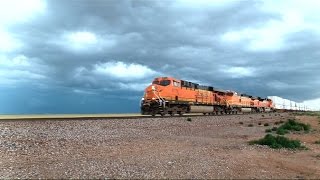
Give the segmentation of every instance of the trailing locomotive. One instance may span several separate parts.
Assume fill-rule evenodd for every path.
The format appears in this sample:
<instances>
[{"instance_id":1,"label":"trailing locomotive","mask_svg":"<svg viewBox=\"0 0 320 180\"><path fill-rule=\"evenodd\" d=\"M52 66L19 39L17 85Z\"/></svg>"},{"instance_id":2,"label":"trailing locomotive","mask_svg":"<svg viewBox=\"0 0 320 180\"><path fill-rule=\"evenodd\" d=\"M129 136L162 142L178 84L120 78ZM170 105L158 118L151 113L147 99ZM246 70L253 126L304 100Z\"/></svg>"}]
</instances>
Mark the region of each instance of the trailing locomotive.
<instances>
[{"instance_id":1,"label":"trailing locomotive","mask_svg":"<svg viewBox=\"0 0 320 180\"><path fill-rule=\"evenodd\" d=\"M169 77L159 77L154 79L153 83L145 89L144 96L141 101L141 113L145 115L154 115L158 114L163 115L169 114L173 116L175 114L193 113L214 114L231 114L257 112L255 113L273 111L273 104L271 99L249 96L251 95L239 94L233 91L228 91L208 86L204 86L194 83Z\"/></svg>"}]
</instances>

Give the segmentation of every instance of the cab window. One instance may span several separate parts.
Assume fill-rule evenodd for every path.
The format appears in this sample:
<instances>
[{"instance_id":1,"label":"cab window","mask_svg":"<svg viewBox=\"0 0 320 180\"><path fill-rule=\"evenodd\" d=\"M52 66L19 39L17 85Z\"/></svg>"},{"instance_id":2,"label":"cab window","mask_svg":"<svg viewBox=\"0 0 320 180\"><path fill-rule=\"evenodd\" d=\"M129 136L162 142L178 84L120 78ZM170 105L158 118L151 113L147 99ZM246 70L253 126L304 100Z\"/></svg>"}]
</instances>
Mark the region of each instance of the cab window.
<instances>
[{"instance_id":1,"label":"cab window","mask_svg":"<svg viewBox=\"0 0 320 180\"><path fill-rule=\"evenodd\" d=\"M159 84L159 81L153 81L152 84Z\"/></svg>"},{"instance_id":2,"label":"cab window","mask_svg":"<svg viewBox=\"0 0 320 180\"><path fill-rule=\"evenodd\" d=\"M176 81L173 81L173 85L176 87L180 87L180 83Z\"/></svg>"},{"instance_id":3,"label":"cab window","mask_svg":"<svg viewBox=\"0 0 320 180\"><path fill-rule=\"evenodd\" d=\"M161 80L159 85L163 86L167 86L170 85L171 81L169 80L162 80L162 82Z\"/></svg>"}]
</instances>

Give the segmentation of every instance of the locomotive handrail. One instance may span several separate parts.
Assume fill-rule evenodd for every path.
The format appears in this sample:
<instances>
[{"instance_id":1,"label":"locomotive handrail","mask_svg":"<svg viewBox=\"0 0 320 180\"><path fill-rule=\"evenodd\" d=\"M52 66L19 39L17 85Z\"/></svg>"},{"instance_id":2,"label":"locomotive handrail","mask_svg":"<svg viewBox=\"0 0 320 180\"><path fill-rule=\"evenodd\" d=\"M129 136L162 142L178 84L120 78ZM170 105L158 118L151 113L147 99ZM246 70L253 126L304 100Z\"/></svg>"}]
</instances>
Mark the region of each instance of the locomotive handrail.
<instances>
[{"instance_id":1,"label":"locomotive handrail","mask_svg":"<svg viewBox=\"0 0 320 180\"><path fill-rule=\"evenodd\" d=\"M165 108L166 103L164 99L159 95L161 94L158 95L154 92L157 91L159 93L155 88L156 87L152 86L152 90L154 94L155 94L157 98L161 100L161 104L159 101L159 105L162 106L162 101L163 103L163 107Z\"/></svg>"}]
</instances>

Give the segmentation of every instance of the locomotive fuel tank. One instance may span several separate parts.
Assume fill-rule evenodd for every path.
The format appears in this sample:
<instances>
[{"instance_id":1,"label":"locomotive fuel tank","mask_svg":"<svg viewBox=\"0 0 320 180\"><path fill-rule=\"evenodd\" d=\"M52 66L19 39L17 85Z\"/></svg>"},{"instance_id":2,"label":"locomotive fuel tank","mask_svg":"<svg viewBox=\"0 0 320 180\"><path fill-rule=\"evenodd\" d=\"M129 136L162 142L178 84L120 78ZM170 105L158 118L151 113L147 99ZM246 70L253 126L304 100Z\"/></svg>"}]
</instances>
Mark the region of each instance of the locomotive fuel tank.
<instances>
[{"instance_id":1,"label":"locomotive fuel tank","mask_svg":"<svg viewBox=\"0 0 320 180\"><path fill-rule=\"evenodd\" d=\"M252 109L250 108L241 108L241 112L246 113L248 113L252 111Z\"/></svg>"},{"instance_id":2,"label":"locomotive fuel tank","mask_svg":"<svg viewBox=\"0 0 320 180\"><path fill-rule=\"evenodd\" d=\"M214 108L213 106L196 106L192 105L191 107L190 105L190 112L193 113L209 113L213 112Z\"/></svg>"},{"instance_id":3,"label":"locomotive fuel tank","mask_svg":"<svg viewBox=\"0 0 320 180\"><path fill-rule=\"evenodd\" d=\"M270 112L272 110L269 108L265 108L265 112Z\"/></svg>"}]
</instances>

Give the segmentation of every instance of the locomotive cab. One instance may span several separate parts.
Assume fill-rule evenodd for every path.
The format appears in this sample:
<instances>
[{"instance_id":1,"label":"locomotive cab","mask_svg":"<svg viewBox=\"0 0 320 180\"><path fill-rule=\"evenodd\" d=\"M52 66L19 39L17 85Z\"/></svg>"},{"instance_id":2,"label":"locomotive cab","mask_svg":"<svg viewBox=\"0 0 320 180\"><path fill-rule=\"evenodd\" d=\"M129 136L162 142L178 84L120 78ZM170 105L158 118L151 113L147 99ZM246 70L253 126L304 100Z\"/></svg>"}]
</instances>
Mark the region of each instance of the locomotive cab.
<instances>
[{"instance_id":1,"label":"locomotive cab","mask_svg":"<svg viewBox=\"0 0 320 180\"><path fill-rule=\"evenodd\" d=\"M180 81L173 78L167 77L158 77L160 78L155 78L152 82L152 84L147 87L145 91L144 99L147 100L166 100L172 99L171 97L174 89L180 85Z\"/></svg>"},{"instance_id":2,"label":"locomotive cab","mask_svg":"<svg viewBox=\"0 0 320 180\"><path fill-rule=\"evenodd\" d=\"M153 80L151 85L148 86L145 90L145 92L141 106L141 110L142 114L158 114L164 111L164 110L169 103L169 101L173 100L173 97L178 97L178 91L175 92L174 89L180 87L180 81L176 79L169 77L158 77ZM153 112L156 108L157 111Z\"/></svg>"},{"instance_id":3,"label":"locomotive cab","mask_svg":"<svg viewBox=\"0 0 320 180\"><path fill-rule=\"evenodd\" d=\"M168 86L170 85L172 81L170 79L166 79L160 78L161 79L156 78L152 83L153 85Z\"/></svg>"}]
</instances>

